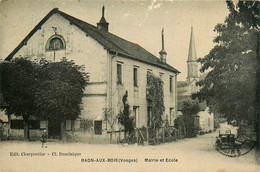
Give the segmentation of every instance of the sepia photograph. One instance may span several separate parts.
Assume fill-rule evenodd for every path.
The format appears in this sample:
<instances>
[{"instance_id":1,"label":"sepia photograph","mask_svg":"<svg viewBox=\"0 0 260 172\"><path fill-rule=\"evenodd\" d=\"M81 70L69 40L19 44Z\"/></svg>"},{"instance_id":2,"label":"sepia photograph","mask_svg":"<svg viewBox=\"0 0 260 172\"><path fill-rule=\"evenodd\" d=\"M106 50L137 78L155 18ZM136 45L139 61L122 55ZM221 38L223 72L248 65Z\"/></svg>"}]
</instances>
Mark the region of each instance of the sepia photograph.
<instances>
[{"instance_id":1,"label":"sepia photograph","mask_svg":"<svg viewBox=\"0 0 260 172\"><path fill-rule=\"evenodd\" d=\"M200 0L66 0L0 0L0 172L79 172L83 171L112 172L132 171L145 172L255 172L260 171L260 80L260 54L260 4L258 0L250 1Z\"/></svg>"}]
</instances>

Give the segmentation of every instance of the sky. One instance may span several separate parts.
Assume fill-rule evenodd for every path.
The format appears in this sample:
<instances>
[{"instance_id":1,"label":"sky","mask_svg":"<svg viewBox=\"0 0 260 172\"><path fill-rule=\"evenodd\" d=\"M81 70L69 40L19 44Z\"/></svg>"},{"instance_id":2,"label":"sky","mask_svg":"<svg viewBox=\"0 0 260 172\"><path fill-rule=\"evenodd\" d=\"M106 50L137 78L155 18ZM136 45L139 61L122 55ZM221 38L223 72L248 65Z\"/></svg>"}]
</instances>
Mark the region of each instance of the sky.
<instances>
[{"instance_id":1,"label":"sky","mask_svg":"<svg viewBox=\"0 0 260 172\"><path fill-rule=\"evenodd\" d=\"M210 50L214 47L213 39L218 34L213 31L216 24L224 22L225 18L229 14L225 1L213 1L211 0L205 1L155 0L144 1L140 0L131 1L115 0L98 1L92 0L4 0L0 1L0 59L5 59L9 54L47 13L54 8L58 8L62 11L68 14L94 25L100 20L102 12L102 6L105 5L105 17L109 25L109 32L117 35L127 40L138 44L158 57L161 49L161 30L164 28L165 49L167 53L167 62L181 72L178 76L178 81L182 81L186 79L187 73L187 63L191 26L193 27L197 57L203 57L208 54Z\"/></svg>"}]
</instances>

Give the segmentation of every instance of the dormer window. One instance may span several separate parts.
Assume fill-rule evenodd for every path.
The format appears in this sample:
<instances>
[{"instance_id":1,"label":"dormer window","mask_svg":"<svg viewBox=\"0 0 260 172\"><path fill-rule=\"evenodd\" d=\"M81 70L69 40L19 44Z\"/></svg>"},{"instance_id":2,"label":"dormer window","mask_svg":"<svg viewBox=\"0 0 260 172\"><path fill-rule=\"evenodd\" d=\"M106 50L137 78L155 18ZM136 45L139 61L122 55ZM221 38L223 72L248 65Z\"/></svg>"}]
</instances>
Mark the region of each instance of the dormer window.
<instances>
[{"instance_id":1,"label":"dormer window","mask_svg":"<svg viewBox=\"0 0 260 172\"><path fill-rule=\"evenodd\" d=\"M62 36L58 35L53 35L47 42L46 46L46 50L49 51L64 50L65 48L65 42Z\"/></svg>"}]
</instances>

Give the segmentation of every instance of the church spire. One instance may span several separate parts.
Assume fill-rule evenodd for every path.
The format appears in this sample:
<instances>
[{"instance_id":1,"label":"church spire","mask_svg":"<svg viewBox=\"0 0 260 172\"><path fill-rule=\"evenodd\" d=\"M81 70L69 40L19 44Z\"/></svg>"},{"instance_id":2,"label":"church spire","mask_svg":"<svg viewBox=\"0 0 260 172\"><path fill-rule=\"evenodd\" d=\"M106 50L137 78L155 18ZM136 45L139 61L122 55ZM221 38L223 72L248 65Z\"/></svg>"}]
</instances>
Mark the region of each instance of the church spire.
<instances>
[{"instance_id":1,"label":"church spire","mask_svg":"<svg viewBox=\"0 0 260 172\"><path fill-rule=\"evenodd\" d=\"M191 28L190 40L189 49L188 57L188 61L197 61L197 57L196 53L195 44L193 30L193 25Z\"/></svg>"},{"instance_id":2,"label":"church spire","mask_svg":"<svg viewBox=\"0 0 260 172\"><path fill-rule=\"evenodd\" d=\"M188 59L187 63L188 71L187 79L190 81L193 79L198 79L198 69L197 58L195 46L194 36L193 31L193 27L191 27L190 42L189 46Z\"/></svg>"}]
</instances>

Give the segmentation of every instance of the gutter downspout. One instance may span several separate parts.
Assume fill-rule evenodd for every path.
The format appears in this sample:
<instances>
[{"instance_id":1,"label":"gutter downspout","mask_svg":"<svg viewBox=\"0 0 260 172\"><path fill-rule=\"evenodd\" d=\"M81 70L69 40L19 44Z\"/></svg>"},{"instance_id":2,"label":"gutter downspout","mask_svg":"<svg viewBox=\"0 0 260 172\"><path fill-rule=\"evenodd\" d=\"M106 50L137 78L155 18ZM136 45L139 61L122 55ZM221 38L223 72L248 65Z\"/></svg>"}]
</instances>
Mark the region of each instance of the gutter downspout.
<instances>
[{"instance_id":1,"label":"gutter downspout","mask_svg":"<svg viewBox=\"0 0 260 172\"><path fill-rule=\"evenodd\" d=\"M110 109L112 114L113 110L113 102L112 98L113 98L112 92L113 88L112 85L113 87L113 83L112 80L113 82L113 78L112 76L114 75L112 75L113 73L112 61L114 57L115 57L119 54L118 53L117 51L116 54L110 57L110 50L108 50L108 57L109 65L108 63L109 67L109 101L108 99L109 103L108 101L109 109ZM111 114L111 120L112 122L112 118L113 118Z\"/></svg>"}]
</instances>

